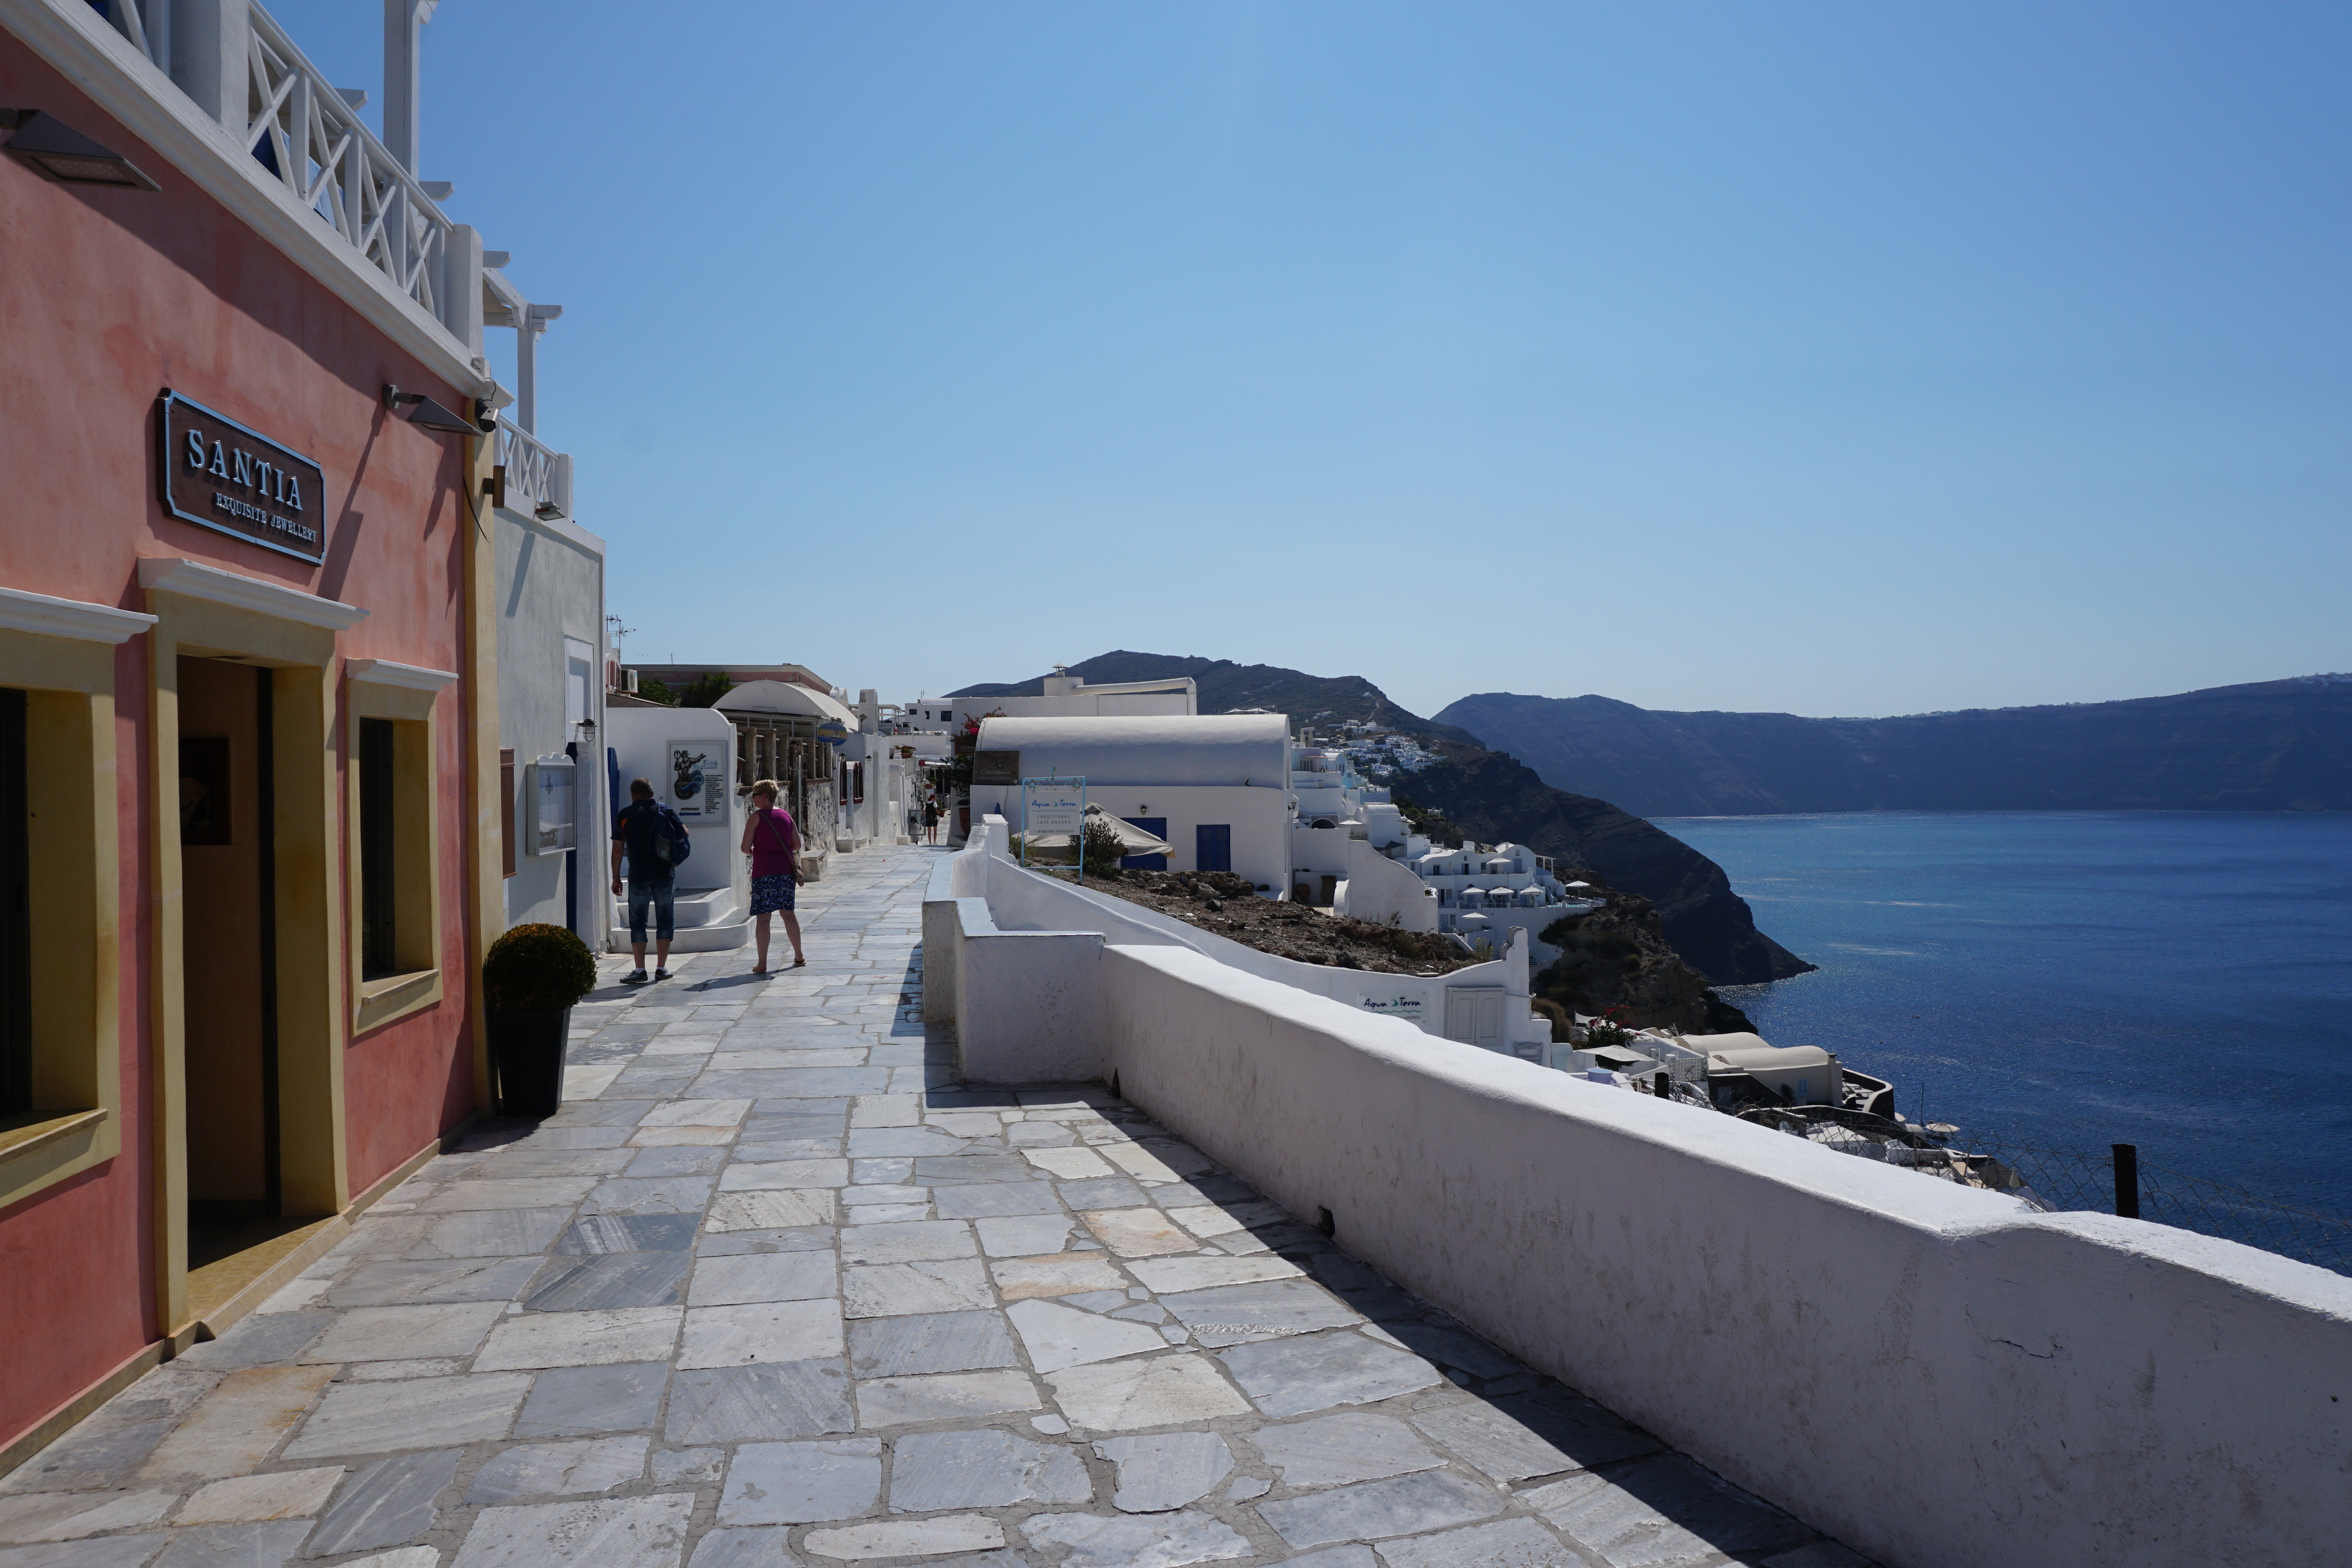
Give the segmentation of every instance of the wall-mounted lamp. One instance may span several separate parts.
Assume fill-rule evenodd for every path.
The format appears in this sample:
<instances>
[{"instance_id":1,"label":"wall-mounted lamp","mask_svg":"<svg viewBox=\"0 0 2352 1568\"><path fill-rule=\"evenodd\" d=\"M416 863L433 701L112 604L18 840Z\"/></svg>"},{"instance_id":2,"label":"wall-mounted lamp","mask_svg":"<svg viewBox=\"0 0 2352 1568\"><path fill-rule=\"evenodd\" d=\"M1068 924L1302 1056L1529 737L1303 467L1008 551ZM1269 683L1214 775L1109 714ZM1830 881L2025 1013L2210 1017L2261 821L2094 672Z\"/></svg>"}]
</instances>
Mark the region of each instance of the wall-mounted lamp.
<instances>
[{"instance_id":1,"label":"wall-mounted lamp","mask_svg":"<svg viewBox=\"0 0 2352 1568\"><path fill-rule=\"evenodd\" d=\"M383 389L382 397L386 409L396 413L404 405L413 409L406 417L408 422L420 427L444 433L472 434L483 434L481 427L422 393L405 392L387 382Z\"/></svg>"},{"instance_id":2,"label":"wall-mounted lamp","mask_svg":"<svg viewBox=\"0 0 2352 1568\"><path fill-rule=\"evenodd\" d=\"M161 186L126 158L40 110L0 109L0 128L15 131L2 150L54 183L106 186L154 192Z\"/></svg>"},{"instance_id":3,"label":"wall-mounted lamp","mask_svg":"<svg viewBox=\"0 0 2352 1568\"><path fill-rule=\"evenodd\" d=\"M598 727L593 718L583 718L579 725L581 744L593 746Z\"/></svg>"}]
</instances>

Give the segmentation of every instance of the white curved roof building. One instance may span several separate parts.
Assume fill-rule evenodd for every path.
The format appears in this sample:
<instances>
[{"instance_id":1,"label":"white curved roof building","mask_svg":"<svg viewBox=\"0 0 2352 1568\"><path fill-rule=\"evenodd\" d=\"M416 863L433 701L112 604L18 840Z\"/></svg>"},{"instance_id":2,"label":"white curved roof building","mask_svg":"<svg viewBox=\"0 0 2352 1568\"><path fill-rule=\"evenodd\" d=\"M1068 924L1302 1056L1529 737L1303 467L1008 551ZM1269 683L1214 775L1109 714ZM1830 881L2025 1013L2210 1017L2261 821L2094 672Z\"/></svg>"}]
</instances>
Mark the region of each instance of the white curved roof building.
<instances>
[{"instance_id":1,"label":"white curved roof building","mask_svg":"<svg viewBox=\"0 0 2352 1568\"><path fill-rule=\"evenodd\" d=\"M1287 786L1289 741L1284 715L1254 715L1046 717L996 716L983 720L976 741L979 751L1018 751L1020 774L1028 778L1086 778L1089 790L1116 787L1251 787L1280 791Z\"/></svg>"}]
</instances>

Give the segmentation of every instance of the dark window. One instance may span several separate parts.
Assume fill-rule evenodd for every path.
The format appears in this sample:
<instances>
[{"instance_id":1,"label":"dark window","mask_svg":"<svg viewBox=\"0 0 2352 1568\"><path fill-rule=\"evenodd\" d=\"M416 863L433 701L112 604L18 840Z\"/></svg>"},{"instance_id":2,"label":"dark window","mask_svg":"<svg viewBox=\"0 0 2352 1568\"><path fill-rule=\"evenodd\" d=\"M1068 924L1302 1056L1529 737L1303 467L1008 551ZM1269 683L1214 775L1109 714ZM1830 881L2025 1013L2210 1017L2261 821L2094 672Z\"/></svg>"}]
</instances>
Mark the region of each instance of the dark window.
<instances>
[{"instance_id":1,"label":"dark window","mask_svg":"<svg viewBox=\"0 0 2352 1568\"><path fill-rule=\"evenodd\" d=\"M360 721L360 871L362 885L362 977L373 979L397 973L394 809L394 722L364 718Z\"/></svg>"},{"instance_id":2,"label":"dark window","mask_svg":"<svg viewBox=\"0 0 2352 1568\"><path fill-rule=\"evenodd\" d=\"M0 688L0 1117L15 1116L31 1109L30 948L26 695L22 690Z\"/></svg>"},{"instance_id":3,"label":"dark window","mask_svg":"<svg viewBox=\"0 0 2352 1568\"><path fill-rule=\"evenodd\" d=\"M503 876L510 878L517 874L516 829L517 804L515 752L511 747L499 750L501 853Z\"/></svg>"},{"instance_id":4,"label":"dark window","mask_svg":"<svg viewBox=\"0 0 2352 1568\"><path fill-rule=\"evenodd\" d=\"M1162 853L1124 856L1119 862L1121 868L1160 871L1168 870L1168 857ZM1167 818L1123 818L1127 822L1158 838L1165 839L1168 831Z\"/></svg>"},{"instance_id":5,"label":"dark window","mask_svg":"<svg viewBox=\"0 0 2352 1568\"><path fill-rule=\"evenodd\" d=\"M1198 824L1196 828L1196 871L1204 872L1231 872L1231 828L1229 824Z\"/></svg>"}]
</instances>

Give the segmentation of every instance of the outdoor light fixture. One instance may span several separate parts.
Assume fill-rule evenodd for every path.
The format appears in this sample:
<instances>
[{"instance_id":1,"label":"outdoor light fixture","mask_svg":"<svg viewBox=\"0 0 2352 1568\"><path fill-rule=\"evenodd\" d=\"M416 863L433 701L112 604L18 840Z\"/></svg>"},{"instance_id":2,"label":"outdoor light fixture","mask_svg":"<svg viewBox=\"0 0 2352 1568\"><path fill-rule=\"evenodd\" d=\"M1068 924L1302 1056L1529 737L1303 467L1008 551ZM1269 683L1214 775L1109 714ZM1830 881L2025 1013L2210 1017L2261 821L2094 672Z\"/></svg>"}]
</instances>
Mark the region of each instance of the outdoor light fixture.
<instances>
[{"instance_id":1,"label":"outdoor light fixture","mask_svg":"<svg viewBox=\"0 0 2352 1568\"><path fill-rule=\"evenodd\" d=\"M161 186L127 159L40 110L0 109L0 128L15 131L2 150L53 183L105 186L154 192Z\"/></svg>"},{"instance_id":2,"label":"outdoor light fixture","mask_svg":"<svg viewBox=\"0 0 2352 1568\"><path fill-rule=\"evenodd\" d=\"M449 410L425 394L401 392L396 386L386 383L381 395L386 408L396 413L403 405L413 405L413 410L406 417L408 422L419 427L439 432L467 434L483 434L481 427Z\"/></svg>"}]
</instances>

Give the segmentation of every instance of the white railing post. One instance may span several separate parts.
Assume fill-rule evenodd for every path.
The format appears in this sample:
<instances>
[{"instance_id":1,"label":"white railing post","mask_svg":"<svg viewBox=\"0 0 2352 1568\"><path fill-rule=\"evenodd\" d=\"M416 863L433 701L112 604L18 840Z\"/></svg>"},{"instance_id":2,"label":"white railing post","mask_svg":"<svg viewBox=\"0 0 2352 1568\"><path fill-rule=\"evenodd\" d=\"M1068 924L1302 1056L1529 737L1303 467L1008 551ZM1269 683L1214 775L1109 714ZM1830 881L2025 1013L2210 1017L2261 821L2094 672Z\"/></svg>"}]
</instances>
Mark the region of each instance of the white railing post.
<instances>
[{"instance_id":1,"label":"white railing post","mask_svg":"<svg viewBox=\"0 0 2352 1568\"><path fill-rule=\"evenodd\" d=\"M440 271L442 293L436 313L472 359L478 361L484 357L483 246L479 233L469 225L453 225L443 238Z\"/></svg>"},{"instance_id":2,"label":"white railing post","mask_svg":"<svg viewBox=\"0 0 2352 1568\"><path fill-rule=\"evenodd\" d=\"M166 68L175 84L208 116L237 135L247 131L250 44L249 0L174 0L169 34L170 56Z\"/></svg>"},{"instance_id":3,"label":"white railing post","mask_svg":"<svg viewBox=\"0 0 2352 1568\"><path fill-rule=\"evenodd\" d=\"M383 140L393 158L409 175L415 176L420 154L419 126L419 100L421 82L421 26L429 17L436 0L384 0L384 70Z\"/></svg>"}]
</instances>

